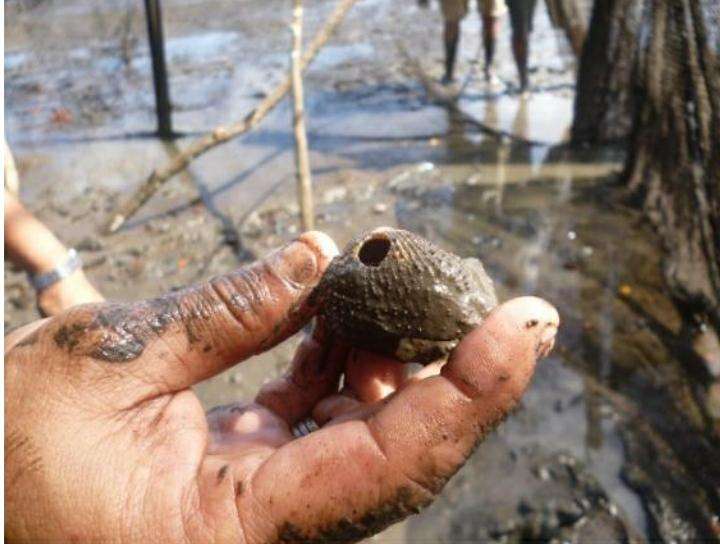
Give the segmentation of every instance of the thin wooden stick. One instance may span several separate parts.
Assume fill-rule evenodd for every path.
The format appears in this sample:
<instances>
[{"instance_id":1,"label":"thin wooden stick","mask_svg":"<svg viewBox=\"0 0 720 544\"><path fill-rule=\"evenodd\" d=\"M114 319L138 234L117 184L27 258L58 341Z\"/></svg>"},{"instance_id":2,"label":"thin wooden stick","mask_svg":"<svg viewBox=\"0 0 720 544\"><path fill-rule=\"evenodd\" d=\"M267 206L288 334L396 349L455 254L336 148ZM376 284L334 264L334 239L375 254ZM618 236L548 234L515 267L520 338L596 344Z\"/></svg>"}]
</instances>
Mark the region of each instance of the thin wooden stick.
<instances>
[{"instance_id":1,"label":"thin wooden stick","mask_svg":"<svg viewBox=\"0 0 720 544\"><path fill-rule=\"evenodd\" d=\"M271 92L264 100L241 121L228 127L218 127L208 134L191 143L185 151L174 157L165 165L154 170L139 188L119 209L112 217L105 229L110 233L115 232L150 199L164 183L188 166L194 159L215 147L251 130L278 104L291 89L291 78L289 77ZM302 57L301 70L305 70L338 27L347 13L357 0L340 0L336 7L323 26L315 35Z\"/></svg>"},{"instance_id":2,"label":"thin wooden stick","mask_svg":"<svg viewBox=\"0 0 720 544\"><path fill-rule=\"evenodd\" d=\"M295 139L295 154L296 172L299 206L301 214L301 226L304 231L314 229L314 213L312 193L312 187L307 138L304 116L304 98L302 77L300 64L301 60L302 40L303 12L302 0L294 0L293 19L291 27L292 31L291 74L293 99L294 103L293 118L293 124Z\"/></svg>"}]
</instances>

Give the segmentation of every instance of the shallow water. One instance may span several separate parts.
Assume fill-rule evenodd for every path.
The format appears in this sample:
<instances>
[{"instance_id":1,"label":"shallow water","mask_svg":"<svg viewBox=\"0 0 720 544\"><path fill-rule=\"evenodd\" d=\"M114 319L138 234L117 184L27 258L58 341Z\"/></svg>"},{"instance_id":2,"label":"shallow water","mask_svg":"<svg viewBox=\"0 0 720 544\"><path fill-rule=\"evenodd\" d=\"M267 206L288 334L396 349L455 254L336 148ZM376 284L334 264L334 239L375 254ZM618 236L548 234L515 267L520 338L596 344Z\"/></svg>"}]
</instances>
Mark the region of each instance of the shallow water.
<instances>
[{"instance_id":1,"label":"shallow water","mask_svg":"<svg viewBox=\"0 0 720 544\"><path fill-rule=\"evenodd\" d=\"M362 192L356 183L320 185L320 226L342 243L361 230L388 223L412 230L461 255L481 258L496 283L501 300L526 293L544 297L557 307L563 320L555 354L540 365L520 410L490 437L425 515L410 520L399 529L408 541L512 540L516 538L560 538L564 530L582 542L591 537L575 526L582 518L595 541L660 540L689 542L713 536L720 466L710 421L703 414L703 398L694 366L700 363L686 350L680 318L663 286L660 243L638 212L622 204L622 192L616 184L622 153L611 149L578 153L559 147L491 143L457 134L441 146L444 164L426 162L387 173ZM258 221L245 233L272 245L292 231L294 216L286 212L291 192L260 208ZM592 478L598 488L542 477L565 454L578 463L577 474ZM561 501L581 502L600 495L600 506L585 509L580 517ZM676 480L663 488L658 478L671 473ZM272 216L272 235L266 222ZM399 537L394 531L387 542ZM378 214L377 202L385 205ZM563 515L572 521L559 522Z\"/></svg>"},{"instance_id":2,"label":"shallow water","mask_svg":"<svg viewBox=\"0 0 720 544\"><path fill-rule=\"evenodd\" d=\"M498 188L481 186L439 188L436 193L422 196L432 201L432 207L398 211L398 223L405 228L425 233L445 247L450 247L460 254L477 256L487 264L504 298L517 293L534 294L545 298L557 306L563 319L562 343L566 338L583 337L584 332L576 328L579 323L586 324L581 308L588 305L594 309L588 318L598 332L592 334L601 346L591 359L583 361L605 380L611 371L614 337L612 305L616 297L617 278L609 286L589 285L579 272L557 272L567 267L568 260L580 256L588 261L582 265L595 268L600 275L612 278L621 274L625 282L636 283L639 278L631 278L614 262L607 269L597 270L604 264L600 255L614 243L610 235L599 247L596 240L586 240L582 233L596 228L597 218L584 214L582 208L572 209L574 187L563 187L559 181L535 182L536 187L516 186ZM534 409L532 421L524 424L512 419L503 434L513 436L513 446L520 448L541 444L548 451L567 451L585 462L589 470L597 477L612 499L623 508L634 526L642 531L647 523L637 495L618 477L623 460L623 447L609 417L597 417L588 407L593 400L584 387L583 373L574 367L572 359L556 355L541 366L525 403ZM616 216L610 222L623 230Z\"/></svg>"},{"instance_id":3,"label":"shallow water","mask_svg":"<svg viewBox=\"0 0 720 544\"><path fill-rule=\"evenodd\" d=\"M394 190L400 195L395 207L399 226L421 233L460 254L480 257L496 280L501 299L522 293L542 296L558 307L563 323L555 355L541 365L519 415L508 422L501 433L510 450L537 449L533 455L566 452L581 460L639 535L668 538L667 527L657 529L657 519L647 520L648 497L639 482L629 482L626 474L633 466L649 460L631 457L623 446L629 433L641 441L650 440L644 423L665 420L660 432L664 440L672 440L691 427L697 434L686 433L687 442L675 444L675 457L663 450L669 464L679 472L695 442L704 442L708 424L698 415L701 410L689 366L692 362L677 344L678 317L662 285L660 245L635 212L618 205L618 191L613 186L614 174L594 181L575 176L570 155L560 160L563 173L553 177L532 159L516 166L521 173L510 183L507 177L474 177L470 166L464 182L447 182L441 170L408 180ZM696 533L679 530L675 536L685 541L711 534L710 524L719 465L711 447L705 450L699 473L687 474L695 486L705 487L710 494L704 507L707 525ZM625 412L629 407L614 396L615 392L635 410L630 420ZM672 506L663 513L672 519ZM658 444L650 444L650 451L657 451Z\"/></svg>"}]
</instances>

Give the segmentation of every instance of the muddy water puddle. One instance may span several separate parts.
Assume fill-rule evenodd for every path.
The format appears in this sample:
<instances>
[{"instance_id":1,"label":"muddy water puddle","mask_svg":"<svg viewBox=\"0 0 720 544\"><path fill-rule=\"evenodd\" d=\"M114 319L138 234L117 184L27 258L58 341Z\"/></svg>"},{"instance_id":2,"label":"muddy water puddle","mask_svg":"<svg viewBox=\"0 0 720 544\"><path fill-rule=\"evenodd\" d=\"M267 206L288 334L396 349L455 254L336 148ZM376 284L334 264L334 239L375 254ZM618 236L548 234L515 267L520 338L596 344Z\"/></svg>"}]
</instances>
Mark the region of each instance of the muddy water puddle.
<instances>
[{"instance_id":1,"label":"muddy water puddle","mask_svg":"<svg viewBox=\"0 0 720 544\"><path fill-rule=\"evenodd\" d=\"M663 288L659 243L638 213L623 205L617 179L620 155L616 149L594 153L594 159L559 148L543 148L534 162L516 142L490 151L508 162L481 160L486 143L475 144L476 162L420 163L370 178L318 187L320 228L331 233L341 244L361 229L389 224L412 230L461 255L479 257L495 279L501 299L529 293L544 297L558 307L563 323L555 354L541 364L519 411L488 439L426 514L408 521L387 536L388 540L453 542L468 541L517 542L535 539L621 542L658 539L689 542L712 537L720 468L698 390L688 370L687 354L680 347L680 319ZM277 243L286 236L295 214L290 194L258 210L246 225L245 235L261 245ZM468 155L468 142L458 147L449 142L442 148L446 158ZM655 485L663 471L676 478L671 486ZM660 468L648 468L660 456Z\"/></svg>"},{"instance_id":2,"label":"muddy water puddle","mask_svg":"<svg viewBox=\"0 0 720 544\"><path fill-rule=\"evenodd\" d=\"M461 254L479 256L488 266L505 298L519 293L540 295L557 306L563 319L563 330L558 354L543 364L525 402L530 411L510 421L502 434L519 450L540 446L545 451L564 451L581 460L627 517L628 522L638 531L644 531L646 520L639 498L620 478L624 451L619 436L614 429L612 412L592 413L593 396L584 387L583 372L596 370L604 382L612 372L613 345L622 339L623 333L616 330L613 309L620 284L635 285L644 280L635 276L626 261L627 241L623 243L623 249L614 247L623 237L625 219L616 213L603 219L590 207L574 204L574 188L557 181L540 182L527 186L450 185L433 190L397 204L397 220L402 227L420 232ZM573 359L563 357L562 353L580 348L573 343L587 334L598 337L600 349L583 362L588 369L577 369ZM591 267L601 275L601 281L587 281L579 267ZM604 229L604 238L588 236L597 229Z\"/></svg>"},{"instance_id":3,"label":"muddy water puddle","mask_svg":"<svg viewBox=\"0 0 720 544\"><path fill-rule=\"evenodd\" d=\"M521 412L507 423L501 435L513 451L566 452L583 464L585 470L596 478L611 503L607 510L625 521L628 539L634 534L683 541L712 537L713 512L717 505L718 461L711 448L702 448L709 422L700 415L703 409L686 367L690 362L677 347L678 317L663 290L658 242L636 214L617 205L611 179L574 185L572 169L566 166L565 177L512 184L443 184L419 191L416 185L396 188L404 197L395 205L398 225L423 234L458 253L480 257L497 280L501 295L536 294L556 304L564 322L555 356L541 366ZM651 476L642 467L656 455L665 455L666 469L685 474L688 483L673 490L671 495L652 489ZM694 524L687 521L686 501L694 501ZM696 461L688 451L698 448L707 458ZM682 498L682 489L694 490Z\"/></svg>"},{"instance_id":4,"label":"muddy water puddle","mask_svg":"<svg viewBox=\"0 0 720 544\"><path fill-rule=\"evenodd\" d=\"M650 458L641 458L630 444L639 441L648 446L644 453L667 456L667 467L675 472L688 469L689 487L705 488L708 495L695 505L705 515L705 527L694 533L678 527L675 537L682 540L712 536L712 513L717 506L718 462L711 449L702 447L709 423L702 415L702 401L690 376L693 360L678 346L680 337L678 315L664 291L658 242L635 213L616 204L619 197L610 180L574 185L571 169L567 178L506 185L450 184L417 194L397 206L398 224L423 233L463 254L476 255L489 265L506 296L521 293L543 296L557 306L564 321L556 357L563 370L547 381L552 365L543 370L529 398L554 390L550 382L583 384L572 394L557 394L554 413L550 410L518 434L524 442L565 449L583 461L639 532L668 539L669 519L688 514L680 504L689 498L642 496L651 487L633 478L633 467L644 465ZM697 448L709 457L696 461L687 452ZM522 428L522 416L508 425ZM569 368L575 376L562 376ZM647 424L659 434L648 433ZM646 519L645 509L651 511L651 519Z\"/></svg>"}]
</instances>

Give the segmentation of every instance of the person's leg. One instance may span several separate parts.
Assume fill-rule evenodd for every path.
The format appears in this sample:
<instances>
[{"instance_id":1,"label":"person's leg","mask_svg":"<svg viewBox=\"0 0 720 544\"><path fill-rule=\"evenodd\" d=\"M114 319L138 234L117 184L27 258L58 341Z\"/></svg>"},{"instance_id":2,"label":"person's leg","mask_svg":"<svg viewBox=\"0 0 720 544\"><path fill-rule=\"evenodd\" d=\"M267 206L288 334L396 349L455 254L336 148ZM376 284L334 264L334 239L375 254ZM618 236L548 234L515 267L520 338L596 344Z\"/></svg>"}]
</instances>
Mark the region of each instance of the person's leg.
<instances>
[{"instance_id":1,"label":"person's leg","mask_svg":"<svg viewBox=\"0 0 720 544\"><path fill-rule=\"evenodd\" d=\"M536 0L508 0L508 7L510 12L512 31L512 45L513 53L516 64L518 70L521 92L525 93L529 90L528 61L529 52L528 41L532 26L532 19L534 15Z\"/></svg>"},{"instance_id":2,"label":"person's leg","mask_svg":"<svg viewBox=\"0 0 720 544\"><path fill-rule=\"evenodd\" d=\"M527 91L529 84L527 60L528 59L527 38L527 34L523 32L513 32L512 41L512 45L513 53L518 72L521 91Z\"/></svg>"},{"instance_id":3,"label":"person's leg","mask_svg":"<svg viewBox=\"0 0 720 544\"><path fill-rule=\"evenodd\" d=\"M443 35L445 50L445 73L443 79L443 83L448 83L453 81L454 69L458 44L460 35L460 23L467 13L468 0L441 0L441 9L444 21L444 30Z\"/></svg>"},{"instance_id":4,"label":"person's leg","mask_svg":"<svg viewBox=\"0 0 720 544\"><path fill-rule=\"evenodd\" d=\"M457 50L457 46L459 41L460 25L459 19L454 21L445 21L444 32L445 56L445 74L443 78L443 83L449 83L453 81L454 77L454 68Z\"/></svg>"},{"instance_id":5,"label":"person's leg","mask_svg":"<svg viewBox=\"0 0 720 544\"><path fill-rule=\"evenodd\" d=\"M525 91L528 85L527 68L527 53L526 42L527 38L523 13L524 4L524 0L508 0L508 5L510 16L512 35L511 41L513 54L519 77L521 90Z\"/></svg>"},{"instance_id":6,"label":"person's leg","mask_svg":"<svg viewBox=\"0 0 720 544\"><path fill-rule=\"evenodd\" d=\"M483 16L483 41L485 56L484 72L485 72L486 79L489 79L493 73L493 67L495 52L497 36L499 32L500 20L498 17L488 16Z\"/></svg>"},{"instance_id":7,"label":"person's leg","mask_svg":"<svg viewBox=\"0 0 720 544\"><path fill-rule=\"evenodd\" d=\"M485 77L488 82L494 82L495 78L493 65L494 61L497 37L498 37L501 24L501 18L507 10L504 0L478 0L478 5L482 21L482 36L485 60L484 69Z\"/></svg>"}]
</instances>

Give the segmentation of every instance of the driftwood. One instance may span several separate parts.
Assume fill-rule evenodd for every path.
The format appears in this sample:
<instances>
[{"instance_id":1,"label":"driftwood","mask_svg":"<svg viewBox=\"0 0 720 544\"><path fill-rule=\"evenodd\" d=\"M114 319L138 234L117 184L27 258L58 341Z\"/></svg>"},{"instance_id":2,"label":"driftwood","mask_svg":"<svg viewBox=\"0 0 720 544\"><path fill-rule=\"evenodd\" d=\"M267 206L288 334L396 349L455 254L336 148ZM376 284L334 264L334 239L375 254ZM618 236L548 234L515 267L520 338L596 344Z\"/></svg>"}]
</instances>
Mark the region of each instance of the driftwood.
<instances>
[{"instance_id":1,"label":"driftwood","mask_svg":"<svg viewBox=\"0 0 720 544\"><path fill-rule=\"evenodd\" d=\"M116 231L144 205L164 183L188 166L194 159L215 147L247 132L256 126L269 112L273 110L291 89L291 78L289 77L271 92L264 100L241 121L228 127L218 127L208 134L193 142L182 152L165 165L154 170L134 194L124 203L107 224L106 229L110 234ZM347 13L357 0L341 0L323 26L315 35L304 53L300 64L302 71L306 69L337 28Z\"/></svg>"},{"instance_id":2,"label":"driftwood","mask_svg":"<svg viewBox=\"0 0 720 544\"><path fill-rule=\"evenodd\" d=\"M459 92L451 92L432 78L423 68L420 62L409 54L402 44L396 42L396 46L403 57L412 73L422 84L430 98L446 107L463 122L473 126L482 132L500 140L509 139L528 145L546 146L550 143L520 137L508 131L494 128L478 120L460 109L457 103Z\"/></svg>"},{"instance_id":3,"label":"driftwood","mask_svg":"<svg viewBox=\"0 0 720 544\"><path fill-rule=\"evenodd\" d=\"M293 102L293 127L295 139L295 155L297 187L302 229L306 231L314 228L314 214L312 194L312 187L307 138L304 116L304 98L301 65L303 13L302 0L294 0L293 19L291 27L292 32L291 74Z\"/></svg>"}]
</instances>

